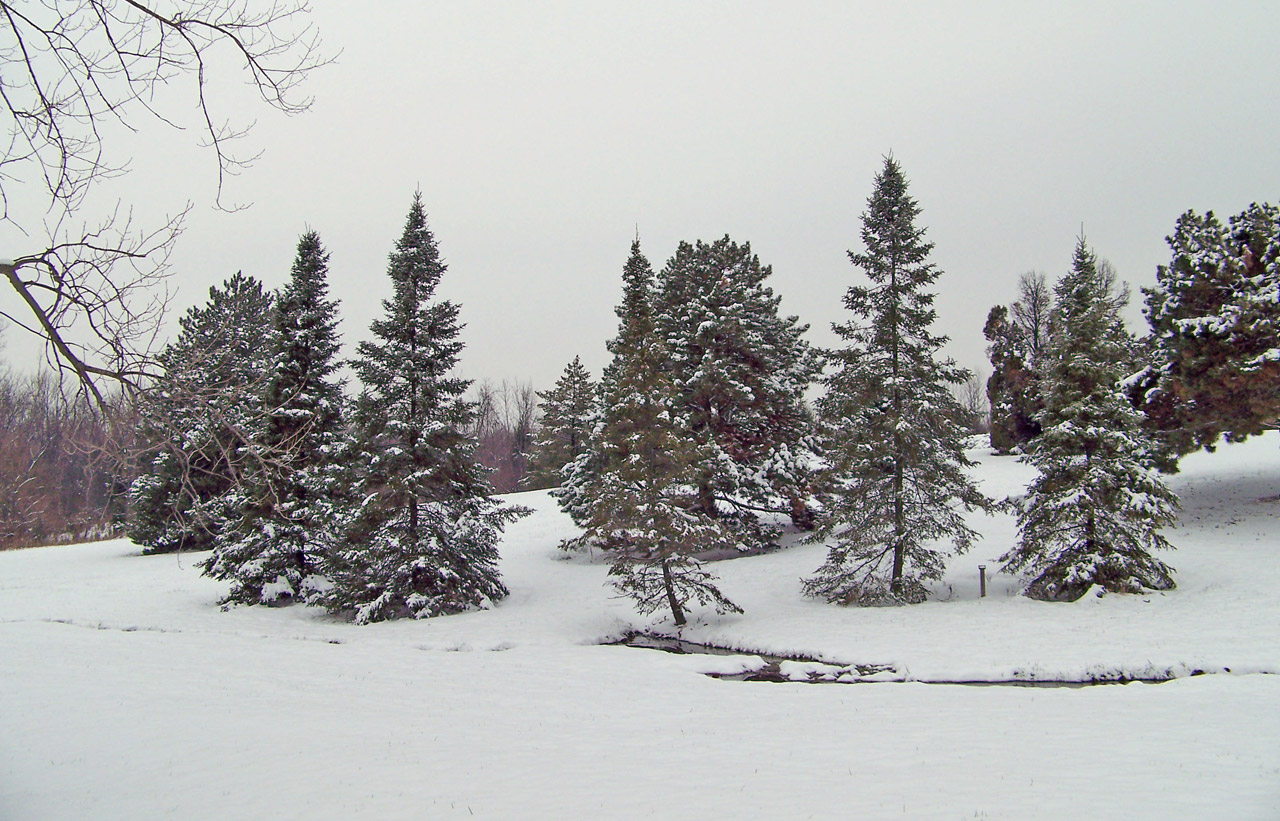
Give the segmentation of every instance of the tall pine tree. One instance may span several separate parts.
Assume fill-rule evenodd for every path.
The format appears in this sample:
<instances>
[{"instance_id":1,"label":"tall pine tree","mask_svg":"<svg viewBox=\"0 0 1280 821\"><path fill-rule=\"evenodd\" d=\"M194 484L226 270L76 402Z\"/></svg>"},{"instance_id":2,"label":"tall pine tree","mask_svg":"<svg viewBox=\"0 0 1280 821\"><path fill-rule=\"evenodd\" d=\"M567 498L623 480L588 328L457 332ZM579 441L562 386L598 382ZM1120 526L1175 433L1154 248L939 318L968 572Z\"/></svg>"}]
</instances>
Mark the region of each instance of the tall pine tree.
<instances>
[{"instance_id":1,"label":"tall pine tree","mask_svg":"<svg viewBox=\"0 0 1280 821\"><path fill-rule=\"evenodd\" d=\"M560 486L564 478L563 471L567 465L591 449L593 428L599 415L599 401L596 387L579 357L575 356L551 391L539 391L541 417L533 453L523 485L530 489L536 489Z\"/></svg>"},{"instance_id":2,"label":"tall pine tree","mask_svg":"<svg viewBox=\"0 0 1280 821\"><path fill-rule=\"evenodd\" d=\"M689 493L699 455L696 442L685 435L676 418L676 388L668 373L669 354L656 329L652 309L653 274L636 241L624 271L624 297L618 313L622 321L618 336L610 346L616 356L607 371L603 418L596 446L598 466L583 499L585 532L580 540L611 548L613 560L609 573L614 588L634 601L644 615L666 607L678 627L684 625L689 600L713 605L718 613L742 611L718 590L714 577L693 554L733 545L733 539L719 523L691 509L693 500Z\"/></svg>"},{"instance_id":3,"label":"tall pine tree","mask_svg":"<svg viewBox=\"0 0 1280 821\"><path fill-rule=\"evenodd\" d=\"M727 236L713 243L681 243L658 277L655 322L671 355L671 373L679 391L678 417L688 434L696 439L704 455L697 466L697 510L712 519L728 513L754 531L758 513L787 513L804 528L812 525L813 468L817 463L811 420L804 404L804 393L819 373L819 358L802 338L808 326L779 314L780 299L767 284L772 268L761 263L748 244L738 245Z\"/></svg>"},{"instance_id":4,"label":"tall pine tree","mask_svg":"<svg viewBox=\"0 0 1280 821\"><path fill-rule=\"evenodd\" d=\"M832 327L849 345L829 354L838 369L824 380L828 391L818 402L834 490L830 505L815 537L830 542L826 563L804 584L807 593L845 604L888 604L921 602L927 597L926 582L942 577L945 556L936 543L949 539L960 553L978 536L966 523L962 513L991 506L964 471L971 465L963 451L963 410L947 386L964 384L969 372L937 356L946 339L928 331L936 317L930 287L941 273L927 259L933 245L924 241L924 229L914 225L919 211L897 162L888 157L862 218L865 253L849 253L850 260L870 277L872 287L850 286L843 303L858 319Z\"/></svg>"},{"instance_id":5,"label":"tall pine tree","mask_svg":"<svg viewBox=\"0 0 1280 821\"><path fill-rule=\"evenodd\" d=\"M653 324L653 287L654 276L651 265L641 251L638 237L633 243L623 273L624 293L622 303L614 309L620 323L618 335L605 343L613 359L604 369L597 390L597 400L601 412L594 415L590 435L592 446L582 452L562 469L562 485L552 493L562 510L569 514L578 527L588 528L591 515L591 500L597 492L600 475L606 467L604 449L600 444L603 421L603 409L611 396L616 396L620 368L625 358L637 343L627 332L633 316L643 314L645 323ZM575 539L563 541L561 548L569 550L582 546L585 541Z\"/></svg>"},{"instance_id":6,"label":"tall pine tree","mask_svg":"<svg viewBox=\"0 0 1280 821\"><path fill-rule=\"evenodd\" d=\"M445 269L418 192L410 208L404 231L389 258L388 271L395 294L383 302L385 316L370 325L375 340L360 343L354 367L364 386L354 410L359 481L358 502L347 519L345 541L330 565L331 588L321 601L331 610L363 623L402 617L423 618L481 607L508 595L498 570L498 544L504 526L525 512L494 500L482 469L473 460L474 443L464 432L473 417L473 406L463 399L470 382L451 375L462 348L457 304L433 298Z\"/></svg>"},{"instance_id":7,"label":"tall pine tree","mask_svg":"<svg viewBox=\"0 0 1280 821\"><path fill-rule=\"evenodd\" d=\"M148 553L208 549L227 518L226 496L241 478L245 465L245 435L260 421L264 375L269 369L269 356L272 349L272 297L256 279L238 273L219 286L211 287L206 305L192 308L180 321L180 334L158 357L164 373L142 396L139 436L151 457L129 490L129 537Z\"/></svg>"},{"instance_id":8,"label":"tall pine tree","mask_svg":"<svg viewBox=\"0 0 1280 821\"><path fill-rule=\"evenodd\" d=\"M343 444L342 385L335 373L339 365L338 302L327 299L328 256L317 233L309 230L300 237L290 279L280 294L276 310L274 354L264 398L264 416L255 433L245 479L229 498L235 513L219 535L213 552L201 565L208 576L233 582L224 604L288 603L305 599L321 581L324 560L335 541L334 527L345 483L340 453Z\"/></svg>"},{"instance_id":9,"label":"tall pine tree","mask_svg":"<svg viewBox=\"0 0 1280 821\"><path fill-rule=\"evenodd\" d=\"M1120 382L1128 370L1130 341L1119 316L1110 284L1097 270L1094 256L1081 238L1076 247L1072 270L1056 285L1053 329L1043 387L1045 406L1040 418L1043 429L1028 460L1040 471L1019 511L1020 542L1002 557L1005 571L1026 571L1030 577L1025 593L1035 599L1076 600L1095 584L1114 593L1172 589L1172 569L1154 557L1151 552L1171 547L1158 530L1174 522L1176 499L1153 467L1152 443L1142 430L1142 418L1125 396Z\"/></svg>"}]
</instances>

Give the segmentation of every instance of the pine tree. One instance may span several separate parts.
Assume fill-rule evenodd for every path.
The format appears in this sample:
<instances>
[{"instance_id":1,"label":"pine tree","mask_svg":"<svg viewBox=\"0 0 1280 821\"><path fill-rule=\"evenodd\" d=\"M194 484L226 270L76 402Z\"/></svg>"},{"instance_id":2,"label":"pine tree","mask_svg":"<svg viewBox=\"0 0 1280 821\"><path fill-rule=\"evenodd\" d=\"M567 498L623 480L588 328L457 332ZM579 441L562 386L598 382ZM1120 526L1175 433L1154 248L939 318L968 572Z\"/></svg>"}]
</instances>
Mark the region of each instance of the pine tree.
<instances>
[{"instance_id":1,"label":"pine tree","mask_svg":"<svg viewBox=\"0 0 1280 821\"><path fill-rule=\"evenodd\" d=\"M447 300L432 300L446 267L442 261L418 192L414 198L402 235L389 258L388 273L394 288L393 298L383 301L385 316L370 325L375 340L360 343L354 367L364 386L353 412L360 475L358 503L347 519L344 543L329 566L332 587L320 601L329 609L363 623L402 617L423 618L481 607L508 595L498 570L498 544L504 526L527 511L497 503L473 455L475 443L464 433L473 416L473 405L463 399L470 382L450 375L462 349L458 306Z\"/></svg>"},{"instance_id":2,"label":"pine tree","mask_svg":"<svg viewBox=\"0 0 1280 821\"><path fill-rule=\"evenodd\" d=\"M1058 283L1052 336L1044 384L1045 406L1040 418L1043 429L1028 460L1040 471L1019 511L1020 542L1002 558L1006 572L1027 571L1031 578L1025 590L1030 597L1051 600L1078 600L1093 584L1117 593L1172 589L1172 569L1150 555L1152 551L1171 547L1158 529L1174 522L1176 498L1151 466L1151 443L1141 428L1141 416L1125 397L1119 382L1128 370L1130 341L1115 306L1112 289L1096 268L1094 257L1081 238L1076 247L1072 270Z\"/></svg>"},{"instance_id":3,"label":"pine tree","mask_svg":"<svg viewBox=\"0 0 1280 821\"><path fill-rule=\"evenodd\" d=\"M642 313L651 324L654 275L650 263L641 251L638 238L633 242L623 273L624 291L622 303L614 309L620 323L618 335L606 343L607 349L614 357L604 370L596 394L599 411L591 420L590 437L593 446L582 452L562 469L562 484L553 494L562 510L569 514L577 526L587 529L591 512L590 500L598 491L599 478L606 466L600 440L603 422L603 409L611 396L617 395L618 372L626 356L635 348L636 340L627 335L631 318ZM571 550L583 544L582 540L568 540L560 545L564 549Z\"/></svg>"},{"instance_id":4,"label":"pine tree","mask_svg":"<svg viewBox=\"0 0 1280 821\"><path fill-rule=\"evenodd\" d=\"M679 391L678 416L687 433L696 439L704 456L697 466L697 511L713 519L728 511L749 532L757 528L757 513L789 513L798 526L812 525L813 468L818 462L811 421L803 396L820 369L819 358L802 338L808 326L778 314L780 299L766 283L772 268L761 263L748 244L738 245L727 236L713 243L681 243L659 276L655 323L671 354L671 373Z\"/></svg>"},{"instance_id":5,"label":"pine tree","mask_svg":"<svg viewBox=\"0 0 1280 821\"><path fill-rule=\"evenodd\" d=\"M541 418L532 456L523 485L529 489L558 487L564 479L563 469L592 448L592 431L600 412L597 388L576 355L574 360L568 364L552 391L539 391Z\"/></svg>"},{"instance_id":6,"label":"pine tree","mask_svg":"<svg viewBox=\"0 0 1280 821\"><path fill-rule=\"evenodd\" d=\"M338 304L327 298L328 256L317 233L309 230L300 238L290 280L280 294L275 315L275 345L265 393L263 421L253 436L253 453L246 466L246 479L233 490L229 501L236 514L220 532L213 553L201 564L206 575L233 583L222 604L288 603L305 599L322 581L324 557L334 543L333 525L338 514L343 483L340 451L343 445L342 386L335 374L339 364Z\"/></svg>"},{"instance_id":7,"label":"pine tree","mask_svg":"<svg viewBox=\"0 0 1280 821\"><path fill-rule=\"evenodd\" d=\"M1174 234L1166 239L1173 253L1170 264L1157 269L1157 287L1146 290L1145 312L1152 330L1150 344L1157 363L1130 379L1131 396L1147 414L1149 428L1157 431L1165 450L1179 456L1200 447L1212 448L1221 436L1237 442L1271 427L1280 416L1280 209L1267 204L1254 204L1224 225L1210 212L1202 217L1190 211L1179 217Z\"/></svg>"},{"instance_id":8,"label":"pine tree","mask_svg":"<svg viewBox=\"0 0 1280 821\"><path fill-rule=\"evenodd\" d=\"M807 593L845 604L919 603L927 597L926 582L942 577L945 555L935 546L939 540L951 540L957 553L965 550L978 535L964 521L963 512L991 507L964 471L971 464L963 452L963 411L947 386L965 383L969 373L937 355L947 338L929 333L936 316L929 287L941 273L926 259L932 248L914 222L920 211L895 160L887 158L862 219L863 254L848 253L852 263L865 271L874 285L849 287L843 303L858 319L832 327L849 346L828 354L838 369L823 380L828 390L818 403L834 489L832 501L814 539L831 542L826 563L804 584Z\"/></svg>"},{"instance_id":9,"label":"pine tree","mask_svg":"<svg viewBox=\"0 0 1280 821\"><path fill-rule=\"evenodd\" d=\"M129 490L129 537L148 553L208 549L226 521L226 496L239 480L244 467L245 433L260 419L262 385L272 344L272 297L258 281L239 272L218 287L211 287L206 305L192 308L179 320L180 334L159 356L163 375L142 395L139 438L153 455Z\"/></svg>"},{"instance_id":10,"label":"pine tree","mask_svg":"<svg viewBox=\"0 0 1280 821\"><path fill-rule=\"evenodd\" d=\"M584 496L585 530L581 540L611 549L614 559L609 572L614 588L635 601L638 609L646 615L667 606L677 626L686 624L685 609L692 598L721 612L742 612L717 589L714 577L693 554L733 545L732 538L719 523L692 510L689 489L696 474L697 444L685 436L676 418L676 388L667 372L669 356L656 330L652 309L653 274L636 241L624 271L624 300L617 311L622 321L618 337L609 345L615 356L608 370L603 418L596 446L599 467Z\"/></svg>"}]
</instances>

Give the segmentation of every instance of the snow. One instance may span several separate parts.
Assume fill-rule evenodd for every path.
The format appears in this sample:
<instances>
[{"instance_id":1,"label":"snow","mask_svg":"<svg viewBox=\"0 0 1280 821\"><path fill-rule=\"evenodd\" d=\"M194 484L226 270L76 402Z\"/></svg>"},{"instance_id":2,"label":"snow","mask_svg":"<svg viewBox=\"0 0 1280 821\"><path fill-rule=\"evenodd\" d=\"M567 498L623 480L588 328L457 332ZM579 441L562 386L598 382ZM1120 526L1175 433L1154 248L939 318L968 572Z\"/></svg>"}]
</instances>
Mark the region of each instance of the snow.
<instances>
[{"instance_id":1,"label":"snow","mask_svg":"<svg viewBox=\"0 0 1280 821\"><path fill-rule=\"evenodd\" d=\"M1269 434L1188 458L1170 484L1182 497L1181 526L1168 531L1179 588L1162 594L1087 596L1073 604L1039 603L1015 595L1019 580L991 572L1016 535L1012 515L969 520L985 537L970 553L953 559L931 602L904 608L844 609L800 596L800 579L821 564L825 548L810 544L716 563L723 591L747 610L741 617L695 610L682 638L742 650L742 655L694 656L599 644L633 630L671 630L670 622L638 616L606 587L607 562L556 549L575 529L544 492L514 497L536 513L508 528L501 567L512 595L491 611L356 627L305 607L218 609L224 585L198 575L199 554L148 556L122 541L0 553L0 819L303 817L629 818L633 817L1276 818L1280 810L1280 571L1274 539L1280 507L1280 435ZM758 654L804 655L827 663L782 662L783 674L800 680L849 665L885 665L860 684L757 683L706 678L759 670ZM1022 493L1035 471L1013 459L973 450L982 491L997 497ZM1083 680L1171 676L1171 683L1058 688L929 684L938 681ZM978 564L988 565L988 598L978 598Z\"/></svg>"}]
</instances>

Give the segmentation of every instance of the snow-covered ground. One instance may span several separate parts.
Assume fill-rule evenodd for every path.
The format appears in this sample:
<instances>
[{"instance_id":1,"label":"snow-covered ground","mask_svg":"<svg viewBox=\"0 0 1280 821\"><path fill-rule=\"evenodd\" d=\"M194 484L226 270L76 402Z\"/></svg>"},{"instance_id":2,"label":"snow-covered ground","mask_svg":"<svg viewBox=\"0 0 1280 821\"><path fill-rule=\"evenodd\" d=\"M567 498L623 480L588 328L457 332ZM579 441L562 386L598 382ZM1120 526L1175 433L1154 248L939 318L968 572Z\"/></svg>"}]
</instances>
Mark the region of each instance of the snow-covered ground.
<instances>
[{"instance_id":1,"label":"snow-covered ground","mask_svg":"<svg viewBox=\"0 0 1280 821\"><path fill-rule=\"evenodd\" d=\"M1179 588L1163 595L1090 597L1073 604L1039 604L1014 595L1017 580L997 574L979 599L977 565L993 570L1015 534L1011 516L977 519L985 541L954 561L935 602L907 608L844 609L800 597L799 579L820 565L824 548L810 545L717 563L723 590L747 612L723 617L695 611L686 639L754 651L808 655L835 663L884 664L901 683L810 685L719 681L699 673L753 666L751 658L675 655L598 643L634 629L669 630L671 625L639 618L604 586L606 566L555 549L573 527L544 493L518 497L537 512L511 528L503 546L503 571L512 596L490 612L354 628L308 608L218 610L220 585L198 576L195 555L146 557L123 541L0 553L0 819L286 818L759 818L1279 818L1280 793L1280 435L1187 458L1172 484L1183 497L1182 524L1170 534ZM1027 466L978 451L976 473L992 496L1020 492L1031 475ZM945 685L926 682L1172 677L1175 682L1071 688Z\"/></svg>"}]
</instances>

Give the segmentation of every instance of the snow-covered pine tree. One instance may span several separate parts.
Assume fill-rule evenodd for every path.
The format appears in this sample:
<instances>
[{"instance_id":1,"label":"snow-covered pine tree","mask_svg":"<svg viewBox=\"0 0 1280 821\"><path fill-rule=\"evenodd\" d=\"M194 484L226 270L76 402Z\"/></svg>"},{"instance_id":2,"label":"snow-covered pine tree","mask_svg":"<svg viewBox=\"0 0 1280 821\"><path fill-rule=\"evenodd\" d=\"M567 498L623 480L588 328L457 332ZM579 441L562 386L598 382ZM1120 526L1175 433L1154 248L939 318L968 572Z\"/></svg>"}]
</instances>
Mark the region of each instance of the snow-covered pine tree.
<instances>
[{"instance_id":1,"label":"snow-covered pine tree","mask_svg":"<svg viewBox=\"0 0 1280 821\"><path fill-rule=\"evenodd\" d=\"M669 355L656 330L652 309L653 274L636 241L624 271L624 297L618 313L622 321L618 337L609 345L615 357L608 369L603 417L596 443L597 470L584 495L585 531L580 540L610 548L614 559L609 572L614 588L633 600L644 615L668 607L677 626L685 625L688 602L695 598L700 605L713 605L718 613L742 611L718 590L714 577L693 554L733 545L733 539L718 522L691 510L692 497L689 492L696 474L697 444L685 434L675 416L676 389L668 374Z\"/></svg>"},{"instance_id":2,"label":"snow-covered pine tree","mask_svg":"<svg viewBox=\"0 0 1280 821\"><path fill-rule=\"evenodd\" d=\"M705 455L697 466L697 511L713 519L728 512L744 538L757 530L758 513L786 513L800 526L812 526L814 470L818 462L811 418L804 404L804 393L820 371L820 359L802 337L808 326L778 314L780 299L766 283L772 268L763 265L747 244L738 245L727 236L711 244L682 242L659 275L655 317L658 330L671 353L671 373L679 391L678 419Z\"/></svg>"},{"instance_id":3,"label":"snow-covered pine tree","mask_svg":"<svg viewBox=\"0 0 1280 821\"><path fill-rule=\"evenodd\" d=\"M498 570L498 544L504 526L527 512L494 500L482 469L473 461L474 442L464 433L473 416L473 406L463 399L470 381L451 375L462 348L457 304L432 298L446 268L427 224L420 192L415 194L403 233L389 257L388 272L395 294L383 302L385 316L370 325L375 340L360 343L353 366L364 385L353 411L359 479L357 503L347 519L344 542L329 565L331 589L319 600L329 609L363 623L403 617L422 618L482 607L508 595Z\"/></svg>"},{"instance_id":4,"label":"snow-covered pine tree","mask_svg":"<svg viewBox=\"0 0 1280 821\"><path fill-rule=\"evenodd\" d=\"M148 553L209 549L226 518L225 497L239 479L244 463L245 434L260 419L263 382L272 345L272 297L258 281L239 272L219 286L211 287L206 305L192 308L179 320L180 334L158 357L163 375L141 395L139 441L143 442L146 465L129 490L129 537Z\"/></svg>"},{"instance_id":5,"label":"snow-covered pine tree","mask_svg":"<svg viewBox=\"0 0 1280 821\"><path fill-rule=\"evenodd\" d=\"M1202 216L1189 211L1179 218L1174 232L1167 240L1172 252L1171 264L1157 268L1157 287L1145 290L1145 312L1152 331L1150 341L1157 362L1129 380L1132 396L1147 414L1149 428L1155 430L1165 450L1179 456L1201 447L1211 448L1221 436L1237 442L1272 426L1280 416L1280 208L1267 204L1254 204L1224 225L1210 212Z\"/></svg>"},{"instance_id":6,"label":"snow-covered pine tree","mask_svg":"<svg viewBox=\"0 0 1280 821\"><path fill-rule=\"evenodd\" d=\"M523 485L530 490L560 486L564 478L563 469L592 447L591 435L600 411L597 387L576 355L551 390L538 392L541 415L533 453Z\"/></svg>"},{"instance_id":7,"label":"snow-covered pine tree","mask_svg":"<svg viewBox=\"0 0 1280 821\"><path fill-rule=\"evenodd\" d=\"M936 317L930 287L941 273L926 259L933 246L915 224L919 211L897 162L887 157L864 215L861 236L867 252L848 254L854 265L864 270L873 285L849 287L843 303L858 318L832 327L848 346L828 353L837 369L823 380L828 389L817 405L825 436L833 490L828 509L813 540L829 542L828 560L804 585L806 592L833 602L861 605L915 603L927 598L927 582L942 577L945 555L937 542L950 539L956 552L965 551L978 534L966 524L963 512L992 506L965 473L970 464L964 453L963 410L947 386L965 383L969 372L937 356L947 338L929 332Z\"/></svg>"},{"instance_id":8,"label":"snow-covered pine tree","mask_svg":"<svg viewBox=\"0 0 1280 821\"><path fill-rule=\"evenodd\" d=\"M335 375L339 364L338 303L327 298L328 255L315 231L306 231L299 240L289 282L279 294L275 315L275 345L263 402L263 417L255 432L243 480L228 497L234 514L219 534L212 553L201 565L206 575L233 583L222 604L279 604L304 600L322 581L324 557L334 544L334 526L344 485L340 452L343 446L342 383Z\"/></svg>"},{"instance_id":9,"label":"snow-covered pine tree","mask_svg":"<svg viewBox=\"0 0 1280 821\"><path fill-rule=\"evenodd\" d=\"M1175 520L1176 498L1152 466L1151 442L1142 429L1142 418L1125 396L1120 382L1128 370L1131 341L1117 312L1111 287L1096 269L1094 256L1081 237L1075 251L1072 269L1056 285L1053 329L1043 385L1045 406L1040 418L1043 430L1027 460L1039 470L1019 513L1019 543L1001 558L1006 572L1026 571L1030 578L1025 591L1030 597L1049 600L1076 600L1094 585L1113 592L1172 589L1172 570L1151 553L1171 546L1158 531Z\"/></svg>"},{"instance_id":10,"label":"snow-covered pine tree","mask_svg":"<svg viewBox=\"0 0 1280 821\"><path fill-rule=\"evenodd\" d=\"M624 292L622 303L614 309L620 323L618 335L605 344L613 359L604 369L596 393L597 412L591 419L589 438L593 444L561 469L562 483L553 493L561 509L567 513L579 527L586 528L590 517L589 500L595 492L597 481L604 466L602 449L599 445L603 407L609 396L616 395L617 375L625 353L632 349L634 342L627 337L628 318L640 310L652 319L652 294L654 275L651 265L642 252L638 237L632 244L623 272ZM584 543L575 539L563 542L561 547L569 551Z\"/></svg>"}]
</instances>

